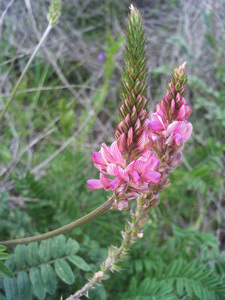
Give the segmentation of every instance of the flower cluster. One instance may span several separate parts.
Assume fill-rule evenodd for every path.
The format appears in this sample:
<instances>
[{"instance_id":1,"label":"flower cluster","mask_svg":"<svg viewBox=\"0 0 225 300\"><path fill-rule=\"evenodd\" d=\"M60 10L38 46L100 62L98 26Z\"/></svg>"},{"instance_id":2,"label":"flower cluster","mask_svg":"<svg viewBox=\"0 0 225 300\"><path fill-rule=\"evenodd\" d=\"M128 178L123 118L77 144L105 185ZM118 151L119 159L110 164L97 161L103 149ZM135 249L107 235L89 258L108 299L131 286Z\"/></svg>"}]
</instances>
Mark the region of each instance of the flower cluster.
<instances>
[{"instance_id":1,"label":"flower cluster","mask_svg":"<svg viewBox=\"0 0 225 300\"><path fill-rule=\"evenodd\" d=\"M185 120L190 116L191 110L184 99L185 91L184 86L187 81L184 70L186 63L173 71L172 80L167 89L166 95L163 99L156 107L156 112L151 115L151 120L147 119L147 106L149 101L146 96L147 61L145 54L145 42L141 16L137 9L131 7L131 12L128 23L126 33L125 57L126 65L123 69L121 87L121 96L123 103L119 109L119 114L120 122L115 131L115 140L109 148L104 143L99 152L94 152L92 156L92 160L95 166L100 172L100 179L91 179L87 181L88 188L93 190L102 189L109 190L115 194L116 200L115 207L120 210L129 208L128 200L136 197L141 193L146 200L145 206L153 205L157 205L159 201L156 197L157 193L169 185L168 174L182 163L182 156L181 152L184 146L184 142L188 140L192 131L192 124Z\"/></svg>"}]
</instances>

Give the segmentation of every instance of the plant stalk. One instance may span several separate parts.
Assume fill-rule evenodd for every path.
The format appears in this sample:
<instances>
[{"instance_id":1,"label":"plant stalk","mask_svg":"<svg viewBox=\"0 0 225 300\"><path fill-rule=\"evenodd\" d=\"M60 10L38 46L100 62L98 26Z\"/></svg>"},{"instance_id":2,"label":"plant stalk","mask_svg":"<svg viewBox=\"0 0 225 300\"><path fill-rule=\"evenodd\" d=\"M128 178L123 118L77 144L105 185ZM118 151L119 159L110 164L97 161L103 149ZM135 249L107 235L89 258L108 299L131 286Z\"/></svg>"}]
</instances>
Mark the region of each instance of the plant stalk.
<instances>
[{"instance_id":1,"label":"plant stalk","mask_svg":"<svg viewBox=\"0 0 225 300\"><path fill-rule=\"evenodd\" d=\"M54 230L40 235L23 238L5 241L0 241L0 245L9 246L11 246L19 244L23 244L32 242L39 241L55 237L56 236L62 234L64 234L89 222L108 211L112 206L114 202L114 198L112 195L106 202L90 213L83 217L66 225Z\"/></svg>"},{"instance_id":2,"label":"plant stalk","mask_svg":"<svg viewBox=\"0 0 225 300\"><path fill-rule=\"evenodd\" d=\"M128 222L128 226L126 226L125 232L122 232L123 239L120 247L111 246L109 249L109 254L107 258L102 265L99 271L95 273L93 277L89 281L89 282L85 285L73 295L66 299L69 300L75 300L79 299L84 295L88 298L88 293L90 289L94 288L97 284L104 280L108 279L108 274L107 276L108 271L118 271L119 267L116 264L124 258L129 250L132 243L138 238L142 237L142 233L140 229L144 224L147 221L148 217L146 214L147 210L144 210L142 204L142 199L143 198L139 197L137 207L135 211L132 216L132 222Z\"/></svg>"}]
</instances>

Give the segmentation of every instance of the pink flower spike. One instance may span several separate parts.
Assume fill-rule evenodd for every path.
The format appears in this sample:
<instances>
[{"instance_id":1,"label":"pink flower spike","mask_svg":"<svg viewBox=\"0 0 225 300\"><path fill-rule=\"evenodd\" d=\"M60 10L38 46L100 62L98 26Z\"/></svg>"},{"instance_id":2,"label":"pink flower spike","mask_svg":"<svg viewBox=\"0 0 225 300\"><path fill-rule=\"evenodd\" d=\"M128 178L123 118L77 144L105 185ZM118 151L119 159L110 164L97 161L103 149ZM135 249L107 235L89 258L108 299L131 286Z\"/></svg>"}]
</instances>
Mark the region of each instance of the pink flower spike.
<instances>
[{"instance_id":1,"label":"pink flower spike","mask_svg":"<svg viewBox=\"0 0 225 300\"><path fill-rule=\"evenodd\" d=\"M159 172L153 171L146 171L145 173L141 175L142 179L143 179L147 182L149 182L153 184L157 184L160 181L161 175Z\"/></svg>"},{"instance_id":2,"label":"pink flower spike","mask_svg":"<svg viewBox=\"0 0 225 300\"><path fill-rule=\"evenodd\" d=\"M87 184L89 189L94 190L98 190L104 188L104 187L101 181L96 179L89 179L91 180L87 180Z\"/></svg>"}]
</instances>

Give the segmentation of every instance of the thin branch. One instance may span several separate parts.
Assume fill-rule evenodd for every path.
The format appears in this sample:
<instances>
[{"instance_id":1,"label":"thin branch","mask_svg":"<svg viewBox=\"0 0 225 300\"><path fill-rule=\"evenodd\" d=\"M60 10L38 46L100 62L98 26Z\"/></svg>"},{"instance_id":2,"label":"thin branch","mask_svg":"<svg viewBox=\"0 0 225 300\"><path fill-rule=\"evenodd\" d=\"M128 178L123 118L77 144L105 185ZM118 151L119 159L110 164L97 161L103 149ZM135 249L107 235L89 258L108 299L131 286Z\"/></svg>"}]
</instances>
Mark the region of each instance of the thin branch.
<instances>
[{"instance_id":1,"label":"thin branch","mask_svg":"<svg viewBox=\"0 0 225 300\"><path fill-rule=\"evenodd\" d=\"M83 217L77 220L59 228L52 231L47 232L47 233L29 237L5 241L0 241L0 245L10 246L38 241L39 241L55 237L56 236L62 234L64 234L89 222L108 211L112 206L114 202L114 196L112 196L102 205L90 213Z\"/></svg>"}]
</instances>

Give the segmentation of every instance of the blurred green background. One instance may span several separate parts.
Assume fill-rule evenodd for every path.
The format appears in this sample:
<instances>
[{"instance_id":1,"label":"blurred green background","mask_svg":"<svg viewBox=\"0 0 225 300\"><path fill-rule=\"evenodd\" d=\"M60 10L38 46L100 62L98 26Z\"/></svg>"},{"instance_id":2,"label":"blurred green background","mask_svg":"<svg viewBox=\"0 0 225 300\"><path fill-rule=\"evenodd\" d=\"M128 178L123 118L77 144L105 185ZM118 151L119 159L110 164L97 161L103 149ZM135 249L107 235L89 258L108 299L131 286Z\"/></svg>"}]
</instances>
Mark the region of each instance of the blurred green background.
<instances>
[{"instance_id":1,"label":"blurred green background","mask_svg":"<svg viewBox=\"0 0 225 300\"><path fill-rule=\"evenodd\" d=\"M64 0L59 24L54 28L36 57L1 124L0 171L0 241L47 232L73 221L98 207L110 194L103 191L88 191L85 180L99 176L91 161L91 153L100 149L102 143L110 144L113 140L113 135L117 121L117 108L120 103L119 90L120 72L123 61L123 37L130 1L113 0ZM90 299L147 299L224 299L225 247L225 133L225 61L224 57L225 37L225 1L164 0L144 0L131 2L142 12L146 30L148 65L150 72L149 81L150 113L154 112L156 103L160 101L165 94L173 67L187 61L187 73L189 77L186 99L193 111L190 120L194 129L191 139L185 145L183 165L171 175L172 185L160 194L160 205L152 211L143 238L133 245L128 257L121 265L121 271L90 292ZM6 12L10 1L4 0L0 4L0 110L2 110L15 84L47 25L46 16L48 11L49 1L14 0ZM81 245L78 253L90 266L86 269L71 267L75 280L72 284L67 284L57 277L57 287L51 294L47 293L43 299L59 299L61 295L68 296L83 285L107 255L108 246L112 244L119 245L124 224L129 217L129 212L110 211L94 221L65 235L76 240ZM6 285L0 278L0 299L11 299L9 294L5 296ZM27 267L15 265L12 269L17 275L19 270L29 271Z\"/></svg>"}]
</instances>

